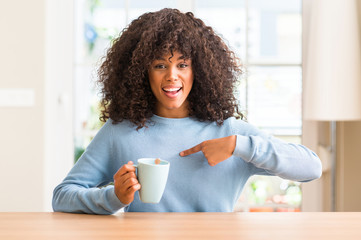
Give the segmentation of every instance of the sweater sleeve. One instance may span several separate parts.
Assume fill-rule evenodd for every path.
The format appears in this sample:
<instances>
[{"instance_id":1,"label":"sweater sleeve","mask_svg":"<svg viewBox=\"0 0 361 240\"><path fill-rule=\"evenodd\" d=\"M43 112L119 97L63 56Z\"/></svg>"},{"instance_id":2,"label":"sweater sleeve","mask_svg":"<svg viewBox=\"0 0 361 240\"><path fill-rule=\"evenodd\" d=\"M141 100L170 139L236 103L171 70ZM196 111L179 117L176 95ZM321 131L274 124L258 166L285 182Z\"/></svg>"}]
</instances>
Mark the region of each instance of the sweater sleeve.
<instances>
[{"instance_id":1,"label":"sweater sleeve","mask_svg":"<svg viewBox=\"0 0 361 240\"><path fill-rule=\"evenodd\" d=\"M287 143L275 137L268 135L249 124L235 119L232 123L232 127L237 137L235 150L233 155L241 158L245 161L255 166L254 173L262 175L274 175L286 179L297 181L304 182L316 179L320 177L322 173L322 167L321 162L317 155L309 149L304 146L299 144Z\"/></svg>"},{"instance_id":2,"label":"sweater sleeve","mask_svg":"<svg viewBox=\"0 0 361 240\"><path fill-rule=\"evenodd\" d=\"M108 120L102 128L101 128L82 155L61 184L58 185L54 190L52 203L54 211L80 213L103 214L112 214L126 206L120 202L114 192L114 187L110 185L106 187L98 188L98 187L113 181L113 175L117 169L112 169L112 135L111 120Z\"/></svg>"}]
</instances>

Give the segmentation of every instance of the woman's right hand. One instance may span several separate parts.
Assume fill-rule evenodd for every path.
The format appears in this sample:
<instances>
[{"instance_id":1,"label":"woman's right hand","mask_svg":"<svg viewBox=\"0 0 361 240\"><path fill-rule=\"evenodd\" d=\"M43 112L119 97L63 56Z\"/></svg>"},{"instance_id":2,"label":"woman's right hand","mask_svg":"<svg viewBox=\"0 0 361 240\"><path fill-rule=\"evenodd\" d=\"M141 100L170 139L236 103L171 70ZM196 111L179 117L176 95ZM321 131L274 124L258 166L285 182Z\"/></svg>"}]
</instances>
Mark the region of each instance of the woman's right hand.
<instances>
[{"instance_id":1,"label":"woman's right hand","mask_svg":"<svg viewBox=\"0 0 361 240\"><path fill-rule=\"evenodd\" d=\"M136 168L133 166L133 162L129 160L129 162L121 167L114 176L114 190L116 195L120 201L124 204L130 204L134 199L134 193L141 188L141 186L138 181L135 172Z\"/></svg>"}]
</instances>

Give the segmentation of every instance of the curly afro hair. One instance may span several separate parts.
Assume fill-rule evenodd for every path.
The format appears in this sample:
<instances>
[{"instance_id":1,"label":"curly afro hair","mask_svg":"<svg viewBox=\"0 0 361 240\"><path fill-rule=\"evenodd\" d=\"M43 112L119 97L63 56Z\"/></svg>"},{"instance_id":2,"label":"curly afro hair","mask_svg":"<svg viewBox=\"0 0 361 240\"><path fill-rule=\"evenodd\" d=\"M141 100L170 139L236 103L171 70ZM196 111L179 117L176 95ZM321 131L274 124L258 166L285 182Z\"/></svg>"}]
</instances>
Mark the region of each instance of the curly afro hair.
<instances>
[{"instance_id":1,"label":"curly afro hair","mask_svg":"<svg viewBox=\"0 0 361 240\"><path fill-rule=\"evenodd\" d=\"M101 102L102 110L100 120L105 121L110 118L116 123L126 119L137 125L138 129L147 126L147 122L153 116L156 99L152 92L148 78L148 69L153 61L174 51L180 52L184 57L192 59L192 68L194 76L194 80L192 89L188 96L190 116L194 117L201 121L212 121L221 126L228 117L244 118L238 109L237 101L233 93L234 87L241 72L241 66L238 59L211 27L205 25L203 21L197 18L190 12L184 14L176 9L163 9L159 11L147 13L132 21L130 25L121 32L119 37L115 39L113 45L108 51L98 71L99 77L98 83L101 88L102 97Z\"/></svg>"}]
</instances>

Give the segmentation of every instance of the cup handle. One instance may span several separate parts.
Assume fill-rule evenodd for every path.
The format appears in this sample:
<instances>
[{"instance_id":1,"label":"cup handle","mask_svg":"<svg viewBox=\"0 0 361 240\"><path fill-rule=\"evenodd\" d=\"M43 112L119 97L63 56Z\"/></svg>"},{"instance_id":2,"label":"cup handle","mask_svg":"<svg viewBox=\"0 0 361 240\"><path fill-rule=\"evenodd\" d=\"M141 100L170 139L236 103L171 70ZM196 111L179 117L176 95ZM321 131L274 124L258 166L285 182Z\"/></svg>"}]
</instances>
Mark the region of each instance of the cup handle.
<instances>
[{"instance_id":1,"label":"cup handle","mask_svg":"<svg viewBox=\"0 0 361 240\"><path fill-rule=\"evenodd\" d=\"M133 164L133 165L136 169L135 173L138 180L138 168L139 164Z\"/></svg>"}]
</instances>

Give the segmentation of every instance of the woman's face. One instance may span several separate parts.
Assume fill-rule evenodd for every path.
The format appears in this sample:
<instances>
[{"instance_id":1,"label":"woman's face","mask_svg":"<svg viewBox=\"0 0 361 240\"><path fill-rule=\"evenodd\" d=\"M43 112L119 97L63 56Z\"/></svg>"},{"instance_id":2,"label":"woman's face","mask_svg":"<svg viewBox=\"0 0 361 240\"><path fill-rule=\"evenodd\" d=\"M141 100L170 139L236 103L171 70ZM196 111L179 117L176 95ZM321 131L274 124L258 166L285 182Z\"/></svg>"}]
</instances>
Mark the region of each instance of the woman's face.
<instances>
[{"instance_id":1,"label":"woman's face","mask_svg":"<svg viewBox=\"0 0 361 240\"><path fill-rule=\"evenodd\" d=\"M157 100L155 111L156 114L162 117L173 118L178 118L187 117L189 114L187 98L191 90L193 82L193 78L192 63L191 59L185 59L181 53L174 51L173 56L170 54L162 57L153 61L148 71L151 89Z\"/></svg>"}]
</instances>

